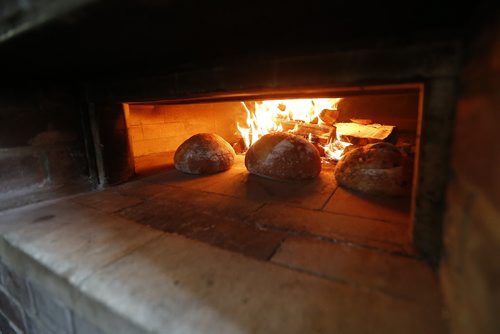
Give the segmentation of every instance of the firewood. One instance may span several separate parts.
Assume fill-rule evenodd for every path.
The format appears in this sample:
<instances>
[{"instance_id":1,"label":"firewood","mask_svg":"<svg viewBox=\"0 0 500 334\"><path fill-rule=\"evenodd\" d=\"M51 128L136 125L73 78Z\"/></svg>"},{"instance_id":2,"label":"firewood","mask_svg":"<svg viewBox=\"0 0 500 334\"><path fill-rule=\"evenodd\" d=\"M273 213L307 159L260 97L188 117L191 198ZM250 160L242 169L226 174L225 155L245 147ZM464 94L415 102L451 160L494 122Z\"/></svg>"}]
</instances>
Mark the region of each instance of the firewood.
<instances>
[{"instance_id":1,"label":"firewood","mask_svg":"<svg viewBox=\"0 0 500 334\"><path fill-rule=\"evenodd\" d=\"M285 121L281 123L283 131L306 137L310 134L317 137L324 137L328 138L334 130L333 126L326 125L322 125L306 123L298 121Z\"/></svg>"},{"instance_id":2,"label":"firewood","mask_svg":"<svg viewBox=\"0 0 500 334\"><path fill-rule=\"evenodd\" d=\"M352 123L353 122L358 124L365 125L371 124L374 122L370 119L350 119Z\"/></svg>"},{"instance_id":3,"label":"firewood","mask_svg":"<svg viewBox=\"0 0 500 334\"><path fill-rule=\"evenodd\" d=\"M339 116L340 111L338 110L327 109L323 109L319 115L319 120L320 118L322 122L328 125L332 125L335 123Z\"/></svg>"},{"instance_id":4,"label":"firewood","mask_svg":"<svg viewBox=\"0 0 500 334\"><path fill-rule=\"evenodd\" d=\"M394 126L377 124L372 124L366 125L354 123L336 123L335 125L337 134L340 140L351 143L355 145L364 145L372 143L387 141L391 141L391 135L396 127Z\"/></svg>"}]
</instances>

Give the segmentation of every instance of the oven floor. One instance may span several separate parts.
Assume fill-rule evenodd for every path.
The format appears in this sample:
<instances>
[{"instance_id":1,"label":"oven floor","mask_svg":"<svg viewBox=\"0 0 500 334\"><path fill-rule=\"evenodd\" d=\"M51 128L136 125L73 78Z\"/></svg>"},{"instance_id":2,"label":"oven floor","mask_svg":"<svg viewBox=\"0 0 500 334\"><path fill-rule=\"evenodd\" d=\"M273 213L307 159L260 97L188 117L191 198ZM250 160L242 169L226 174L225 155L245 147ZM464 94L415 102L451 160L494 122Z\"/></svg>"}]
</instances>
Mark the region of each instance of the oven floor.
<instances>
[{"instance_id":1,"label":"oven floor","mask_svg":"<svg viewBox=\"0 0 500 334\"><path fill-rule=\"evenodd\" d=\"M140 181L135 185L126 184L112 190L123 195L138 197L146 201L135 206L117 211L120 216L169 232L176 233L263 260L269 259L287 237L292 236L334 242L352 242L361 246L399 253L412 254L410 239L409 199L386 199L363 197L336 186L333 174L333 166L324 165L320 176L315 180L299 182L278 182L249 174L244 165L244 156L239 155L233 168L225 172L206 176L184 175L173 168L172 153L135 158ZM87 204L100 200L91 198Z\"/></svg>"},{"instance_id":2,"label":"oven floor","mask_svg":"<svg viewBox=\"0 0 500 334\"><path fill-rule=\"evenodd\" d=\"M408 219L403 204L363 199L337 188L327 168L316 181L301 183L280 183L248 175L241 160L229 172L200 177L182 174L170 168L119 186L49 203L42 203L0 214L1 258L56 294L79 314L106 332L115 332L121 317L140 329L126 332L184 333L188 332L219 333L358 333L368 331L378 333L444 333L447 328L442 316L439 283L435 272L413 254L407 240Z\"/></svg>"}]
</instances>

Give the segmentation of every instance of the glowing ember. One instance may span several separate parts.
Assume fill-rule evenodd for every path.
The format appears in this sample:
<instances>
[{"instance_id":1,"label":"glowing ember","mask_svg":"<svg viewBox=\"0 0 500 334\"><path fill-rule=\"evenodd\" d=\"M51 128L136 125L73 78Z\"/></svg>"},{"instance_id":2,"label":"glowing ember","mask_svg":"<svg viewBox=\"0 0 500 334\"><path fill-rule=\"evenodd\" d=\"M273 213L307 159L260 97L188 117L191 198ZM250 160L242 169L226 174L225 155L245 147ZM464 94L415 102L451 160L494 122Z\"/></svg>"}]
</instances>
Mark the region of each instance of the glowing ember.
<instances>
[{"instance_id":1,"label":"glowing ember","mask_svg":"<svg viewBox=\"0 0 500 334\"><path fill-rule=\"evenodd\" d=\"M237 122L237 127L244 141L247 149L261 137L269 133L284 131L282 123L292 121L308 124L324 124L319 116L322 110L327 109L331 109L336 110L337 105L341 98L317 98L315 99L299 99L277 100L267 100L260 102L254 102L253 108L248 108L246 103L241 102L247 112L246 125L242 126ZM297 123L294 128L288 131L291 132L297 131L298 125ZM308 133L309 140L312 140L312 134Z\"/></svg>"}]
</instances>

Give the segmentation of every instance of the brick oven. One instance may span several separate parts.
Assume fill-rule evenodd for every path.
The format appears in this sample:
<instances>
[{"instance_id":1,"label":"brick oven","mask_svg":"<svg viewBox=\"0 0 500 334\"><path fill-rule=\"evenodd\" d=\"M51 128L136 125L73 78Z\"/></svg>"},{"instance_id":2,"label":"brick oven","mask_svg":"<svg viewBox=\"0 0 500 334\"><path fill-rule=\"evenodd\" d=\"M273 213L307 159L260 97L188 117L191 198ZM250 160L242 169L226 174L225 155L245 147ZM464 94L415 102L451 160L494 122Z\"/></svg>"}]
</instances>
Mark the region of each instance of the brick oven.
<instances>
[{"instance_id":1,"label":"brick oven","mask_svg":"<svg viewBox=\"0 0 500 334\"><path fill-rule=\"evenodd\" d=\"M482 154L492 143L498 87L499 27L497 5L487 1L466 5L425 1L413 4L352 4L341 2L235 4L226 0L213 5L194 1L56 1L50 4L34 1L6 1L0 14L0 58L7 65L0 95L0 325L1 333L320 332L358 332L369 329L381 332L495 332L500 327L494 313L498 305L498 267L494 260L499 251L496 169L498 153ZM257 110L266 109L279 130L301 136L313 143L321 156L321 174L312 180L280 182L249 173L243 160ZM389 142L405 155L409 181L407 196L389 197L362 194L339 185L334 175L339 158L336 145L358 147L378 141ZM173 168L174 153L181 143L197 133L217 133L237 150L234 166L225 172L205 175L188 175ZM378 138L358 133L382 128L388 133ZM297 104L307 105L308 120L299 117ZM344 132L355 127L357 135Z\"/></svg>"},{"instance_id":2,"label":"brick oven","mask_svg":"<svg viewBox=\"0 0 500 334\"><path fill-rule=\"evenodd\" d=\"M222 96L203 97L124 105L124 110L135 173L139 175L168 170L170 174L162 176L166 185L251 200L275 203L278 211L281 204L288 203L301 208L296 214L305 216L286 223L286 218L280 219L274 214L269 217L264 214L254 222L250 217L246 222L250 225L261 225L291 233L308 233L329 239L345 237L355 231L345 231L347 235L342 236L341 227L334 224L328 227L328 232L300 227L300 220L311 220L318 210L340 214L345 219L354 219L353 224L367 227L367 231L361 228L349 237L359 240L372 235L362 242L390 244L398 251L411 253L414 210L411 195L403 198L390 198L364 197L338 188L333 175L335 161L324 156L322 172L318 180L302 182L277 182L250 175L243 164L245 144L238 126L245 123L248 116L248 109L275 102L283 105L292 103L292 107L298 108L315 102L336 103L339 113L338 124L353 119L374 119L375 124L393 124L397 129L397 136L392 141L409 147L409 151L416 150L422 97L421 84L403 84L399 86L342 88L341 94L335 90L307 88L303 90L264 92L226 97ZM180 144L193 135L204 132L218 134L234 145L239 152L235 166L228 172L212 176L196 176L180 175L172 168L174 152ZM314 135L320 141L322 135L330 135L331 128L327 124L304 123L291 120L280 124L290 129L283 131L295 131L306 137ZM126 213L152 226L159 226L167 230L191 235L194 231L188 230L184 231L179 224L165 224L165 220L159 217L139 218L140 212ZM241 247L242 251L267 260L282 239L278 237L267 251ZM375 228L382 222L394 222L394 234L382 238L384 232ZM249 98L263 98L300 96L302 99L268 100L259 105ZM340 96L345 98L327 99L310 99L313 96ZM264 212L272 212L274 208L265 208ZM221 247L233 247L220 242ZM318 145L325 147L326 139ZM308 94L309 99L303 98L302 94ZM319 215L317 219L329 219ZM224 197L219 197L219 201L224 201ZM157 208L155 212L165 212ZM359 129L364 126L355 124ZM237 101L243 98L246 102ZM207 195L200 193L196 196Z\"/></svg>"}]
</instances>

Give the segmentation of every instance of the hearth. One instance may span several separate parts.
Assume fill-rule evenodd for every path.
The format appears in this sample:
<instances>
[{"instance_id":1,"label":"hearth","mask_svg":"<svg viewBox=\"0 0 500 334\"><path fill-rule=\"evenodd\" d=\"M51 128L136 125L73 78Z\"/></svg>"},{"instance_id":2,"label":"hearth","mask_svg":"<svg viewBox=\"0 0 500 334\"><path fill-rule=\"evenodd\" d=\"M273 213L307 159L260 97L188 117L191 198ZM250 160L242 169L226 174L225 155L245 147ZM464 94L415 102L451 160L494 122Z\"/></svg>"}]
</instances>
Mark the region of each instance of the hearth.
<instances>
[{"instance_id":1,"label":"hearth","mask_svg":"<svg viewBox=\"0 0 500 334\"><path fill-rule=\"evenodd\" d=\"M293 131L296 126L303 136L314 142L319 149L327 150L353 136L344 136L337 128L369 128L379 123L378 132L387 135L386 139L407 154L408 181L411 191L406 203L397 210L406 212L408 217L404 234L408 248L413 248L431 262L437 263L441 245L441 217L444 206L444 189L447 177L447 164L451 139L451 124L457 83L453 77L458 65L459 47L456 43L440 42L414 45L407 47L392 47L333 52L321 52L311 55L287 56L253 59L241 58L230 63L176 71L171 73L118 79L95 85L88 91L89 109L88 135L92 138L91 169L101 187L125 182L134 176L168 163L177 147L190 136L201 132L218 133L238 149L245 146L242 133L249 130L252 126L247 117L259 107L274 104L282 112L287 113L284 100L337 101L318 111L329 110L340 119L325 126L335 128L335 136L331 130L329 140L322 120L304 120L289 118L279 124ZM325 154L323 166L336 164ZM369 143L365 138L357 138L357 145ZM379 198L371 200L375 207L381 203ZM334 114L337 106L339 114ZM315 108L320 104L311 104Z\"/></svg>"},{"instance_id":2,"label":"hearth","mask_svg":"<svg viewBox=\"0 0 500 334\"><path fill-rule=\"evenodd\" d=\"M161 229L209 241L224 248L228 248L265 259L271 255L286 234L300 234L331 240L344 240L403 253L413 252L412 234L417 200L417 171L420 140L419 133L423 96L423 84L405 84L403 85L368 86L338 89L327 88L280 91L247 92L227 97L220 94L190 98L123 104L135 173L140 177L172 187L173 203L186 196L204 198L207 203L226 202L223 206L230 207L233 199L248 200L251 211L255 209L254 204L272 206L258 211L258 216L243 214L240 228L228 222L217 222L220 216L215 215L207 225L191 217L174 222L168 222L172 210L180 217L187 215L165 200L146 209L159 212L145 219L140 207L124 214L128 217ZM410 168L406 196L379 196L360 193L338 185L334 176L334 171L345 147L353 148L376 142L389 142L406 154ZM320 152L323 170L317 179L302 181L273 181L249 173L244 164L245 150L262 135L275 132L284 132L303 137L315 145ZM214 133L221 136L234 147L238 155L235 164L230 170L214 175L186 175L172 167L174 152L181 143L197 133ZM184 211L203 211L205 203L195 201L200 207L186 202ZM291 221L282 205L296 211L297 218ZM239 243L234 241L246 236L251 240L242 247L233 247ZM327 229L317 229L315 219L323 220ZM199 233L201 226L215 234ZM274 244L263 246L269 238L274 239ZM279 215L273 212L274 205ZM227 227L214 227L219 224Z\"/></svg>"}]
</instances>

